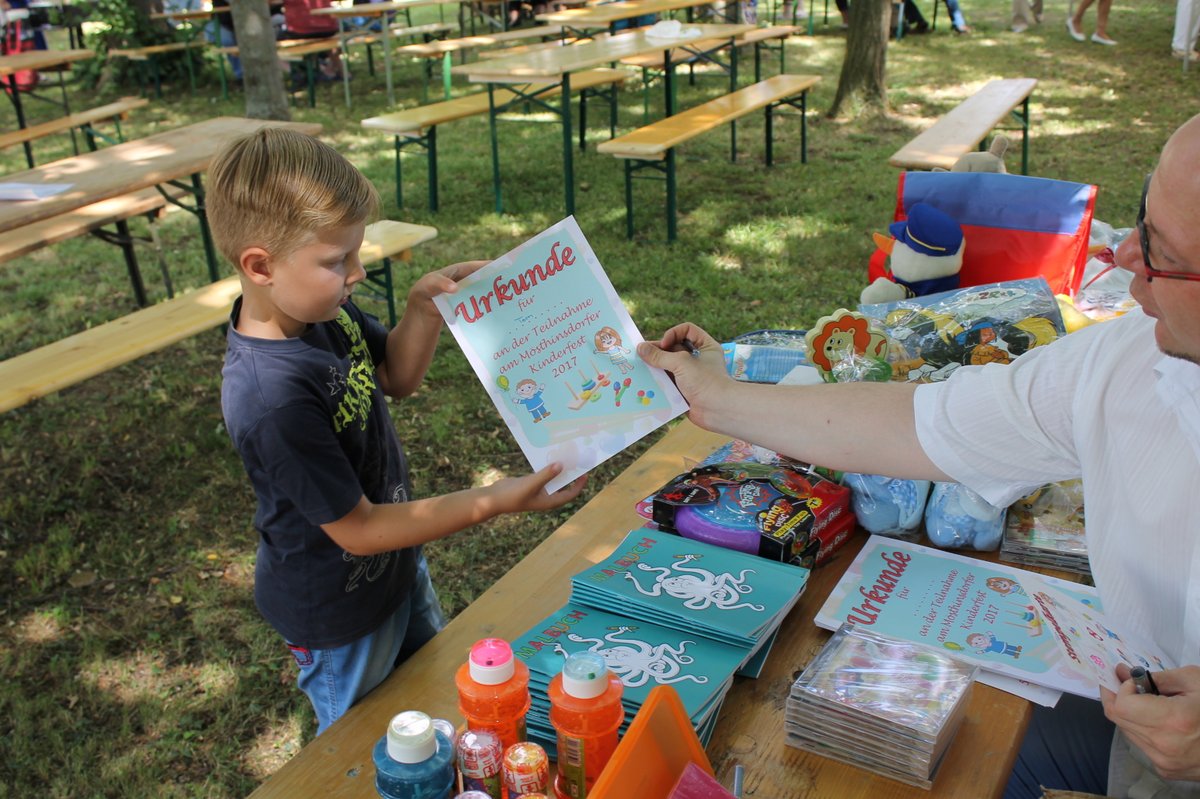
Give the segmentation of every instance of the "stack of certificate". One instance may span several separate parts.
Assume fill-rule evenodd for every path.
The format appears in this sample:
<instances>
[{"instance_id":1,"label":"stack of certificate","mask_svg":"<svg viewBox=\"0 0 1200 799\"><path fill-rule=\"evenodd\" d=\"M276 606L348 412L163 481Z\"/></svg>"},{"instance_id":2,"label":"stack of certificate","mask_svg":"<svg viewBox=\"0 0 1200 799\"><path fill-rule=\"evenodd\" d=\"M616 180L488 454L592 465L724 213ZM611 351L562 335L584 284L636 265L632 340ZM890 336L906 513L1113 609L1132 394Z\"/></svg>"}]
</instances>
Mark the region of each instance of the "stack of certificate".
<instances>
[{"instance_id":1,"label":"stack of certificate","mask_svg":"<svg viewBox=\"0 0 1200 799\"><path fill-rule=\"evenodd\" d=\"M785 720L786 742L790 745L926 789L931 788L938 767L963 718L978 667L956 659L935 648L893 639L850 625L843 625L793 685L787 702Z\"/></svg>"},{"instance_id":2,"label":"stack of certificate","mask_svg":"<svg viewBox=\"0 0 1200 799\"><path fill-rule=\"evenodd\" d=\"M670 685L676 690L702 743L706 743L734 674L756 677L781 621L802 594L809 572L805 569L643 528L630 533L612 554L593 567L573 577L571 601L511 643L516 656L530 668L531 708L527 716L528 738L542 744L553 755L556 735L549 721L548 687L568 655L580 651L596 652L622 681L625 716L622 733L656 685Z\"/></svg>"},{"instance_id":3,"label":"stack of certificate","mask_svg":"<svg viewBox=\"0 0 1200 799\"><path fill-rule=\"evenodd\" d=\"M1066 570L1085 575L1091 575L1085 536L1082 485L1080 479L1047 485L1013 504L1009 510L999 558L1004 561Z\"/></svg>"}]
</instances>

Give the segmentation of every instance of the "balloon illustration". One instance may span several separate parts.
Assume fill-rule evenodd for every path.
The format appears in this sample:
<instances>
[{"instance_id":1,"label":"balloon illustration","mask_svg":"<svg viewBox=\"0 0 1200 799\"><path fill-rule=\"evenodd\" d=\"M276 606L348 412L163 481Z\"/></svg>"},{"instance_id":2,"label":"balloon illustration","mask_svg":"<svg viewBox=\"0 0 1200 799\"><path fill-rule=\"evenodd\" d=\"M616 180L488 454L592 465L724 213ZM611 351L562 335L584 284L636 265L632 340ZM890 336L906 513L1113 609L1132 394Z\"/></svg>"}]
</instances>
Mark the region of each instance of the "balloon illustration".
<instances>
[{"instance_id":1,"label":"balloon illustration","mask_svg":"<svg viewBox=\"0 0 1200 799\"><path fill-rule=\"evenodd\" d=\"M504 375L499 375L496 380L497 384L501 390L506 392L509 390L510 384L509 379Z\"/></svg>"},{"instance_id":2,"label":"balloon illustration","mask_svg":"<svg viewBox=\"0 0 1200 799\"><path fill-rule=\"evenodd\" d=\"M963 651L963 647L960 645L952 641L943 642L943 646L948 649L952 651Z\"/></svg>"}]
</instances>

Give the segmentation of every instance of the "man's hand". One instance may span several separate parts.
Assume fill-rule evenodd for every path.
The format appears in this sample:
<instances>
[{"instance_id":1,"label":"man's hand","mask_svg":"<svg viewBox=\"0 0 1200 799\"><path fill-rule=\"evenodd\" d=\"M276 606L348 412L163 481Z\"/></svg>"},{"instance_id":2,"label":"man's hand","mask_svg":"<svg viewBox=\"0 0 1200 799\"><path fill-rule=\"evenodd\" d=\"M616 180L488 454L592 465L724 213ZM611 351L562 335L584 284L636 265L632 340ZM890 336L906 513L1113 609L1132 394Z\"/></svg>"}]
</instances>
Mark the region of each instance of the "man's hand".
<instances>
[{"instance_id":1,"label":"man's hand","mask_svg":"<svg viewBox=\"0 0 1200 799\"><path fill-rule=\"evenodd\" d=\"M1200 665L1154 672L1153 678L1161 695L1137 694L1130 676L1129 667L1123 664L1117 667L1117 676L1123 682L1117 693L1101 688L1101 699L1106 715L1149 759L1160 776L1169 780L1200 780Z\"/></svg>"},{"instance_id":2,"label":"man's hand","mask_svg":"<svg viewBox=\"0 0 1200 799\"><path fill-rule=\"evenodd\" d=\"M699 426L709 428L705 417L713 413L724 391L734 386L734 382L726 370L721 345L703 329L691 323L685 323L669 329L660 341L639 343L637 354L647 364L670 372L678 388L690 405L689 417Z\"/></svg>"},{"instance_id":3,"label":"man's hand","mask_svg":"<svg viewBox=\"0 0 1200 799\"><path fill-rule=\"evenodd\" d=\"M545 467L535 473L516 478L504 478L488 487L496 495L499 511L503 513L550 510L564 505L578 497L587 480L587 476L583 475L564 487L552 493L547 493L545 489L548 483L562 472L562 465L556 463Z\"/></svg>"}]
</instances>

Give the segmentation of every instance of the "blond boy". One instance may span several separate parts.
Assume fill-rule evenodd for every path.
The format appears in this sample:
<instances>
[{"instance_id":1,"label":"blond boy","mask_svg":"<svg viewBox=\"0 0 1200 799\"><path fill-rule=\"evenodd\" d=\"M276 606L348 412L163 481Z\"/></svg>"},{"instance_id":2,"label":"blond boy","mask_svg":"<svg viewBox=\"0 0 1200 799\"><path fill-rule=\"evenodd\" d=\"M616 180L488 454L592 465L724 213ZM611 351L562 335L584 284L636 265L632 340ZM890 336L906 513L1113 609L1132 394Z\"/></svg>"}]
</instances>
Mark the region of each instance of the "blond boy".
<instances>
[{"instance_id":1,"label":"blond boy","mask_svg":"<svg viewBox=\"0 0 1200 799\"><path fill-rule=\"evenodd\" d=\"M582 480L552 495L543 489L562 467L447 495L413 500L405 455L389 417L385 395L403 399L419 387L434 354L442 320L430 298L456 289L455 281L480 268L482 261L455 264L422 276L410 290L402 319L390 332L351 302L352 291L366 276L358 255L367 221L377 213L378 195L369 181L332 148L304 134L269 127L232 143L216 160L210 172L208 211L215 242L237 271L244 291L231 312L222 394L224 419L258 497L255 601L263 615L284 637L300 668L298 683L315 707L319 734L444 624L420 546L502 513L555 508L577 497Z\"/></svg>"}]
</instances>

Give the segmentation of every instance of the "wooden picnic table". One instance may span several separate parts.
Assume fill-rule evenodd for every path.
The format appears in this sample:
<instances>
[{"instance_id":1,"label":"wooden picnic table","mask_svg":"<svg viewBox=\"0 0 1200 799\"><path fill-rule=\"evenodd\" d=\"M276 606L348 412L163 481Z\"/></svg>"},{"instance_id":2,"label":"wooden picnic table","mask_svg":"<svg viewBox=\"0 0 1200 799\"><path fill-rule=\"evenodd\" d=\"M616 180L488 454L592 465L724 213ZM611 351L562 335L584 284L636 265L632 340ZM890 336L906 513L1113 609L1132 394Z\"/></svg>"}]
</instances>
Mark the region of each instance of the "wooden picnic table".
<instances>
[{"instance_id":1,"label":"wooden picnic table","mask_svg":"<svg viewBox=\"0 0 1200 799\"><path fill-rule=\"evenodd\" d=\"M727 440L684 421L674 428L462 612L448 626L330 728L306 746L254 792L250 799L288 799L309 796L375 798L371 751L393 715L408 708L460 722L453 675L477 639L494 636L512 640L526 632L569 598L571 576L599 562L645 520L635 514L634 504ZM923 790L784 745L784 703L793 680L825 643L831 633L816 627L812 618L867 538L857 533L831 562L813 571L804 595L783 623L763 672L757 679L736 678L720 712L707 752L719 779L729 786L735 764L746 766L745 796L749 799L944 799L1000 797L1031 714L1029 701L981 684L976 685L963 723L944 760L932 790Z\"/></svg>"},{"instance_id":2,"label":"wooden picnic table","mask_svg":"<svg viewBox=\"0 0 1200 799\"><path fill-rule=\"evenodd\" d=\"M89 49L75 49L55 50L51 49L24 51L16 54L0 56L0 83L5 89L14 107L19 129L24 129L27 125L21 97L22 92L16 90L15 73L26 70L47 70L94 57L95 53ZM34 162L31 144L25 141L24 146L27 164L32 167ZM64 110L69 113L66 96L64 88Z\"/></svg>"},{"instance_id":3,"label":"wooden picnic table","mask_svg":"<svg viewBox=\"0 0 1200 799\"><path fill-rule=\"evenodd\" d=\"M574 214L575 201L570 105L570 77L572 73L619 61L624 58L657 52L662 53L664 66L665 116L675 113L674 63L670 54L677 48L689 48L701 43L705 50L711 49L714 40L726 40L730 46L730 92L737 88L737 48L732 46L736 37L757 27L744 24L701 24L689 26L698 32L695 37L676 39L657 38L640 29L565 47L532 50L528 52L461 65L451 69L451 74L465 74L469 80L488 84L490 93L493 84L506 84L521 97L525 96L525 89L518 87L530 85L533 97L550 87L561 86L561 108L557 112L563 126L563 163L566 214ZM493 180L496 212L503 211L494 119L498 112L494 105L490 110L493 158ZM519 97L509 104L514 105L522 101Z\"/></svg>"},{"instance_id":4,"label":"wooden picnic table","mask_svg":"<svg viewBox=\"0 0 1200 799\"><path fill-rule=\"evenodd\" d=\"M112 198L155 186L190 178L189 192L195 197L195 206L186 209L198 216L211 278L218 279L217 261L205 214L201 176L215 155L231 140L265 126L283 126L314 135L320 132L322 125L315 123L286 123L236 117L217 117L42 165L36 168L4 176L0 182L35 184L70 184L70 189L37 201L0 201L0 235L10 230L76 210Z\"/></svg>"},{"instance_id":5,"label":"wooden picnic table","mask_svg":"<svg viewBox=\"0 0 1200 799\"><path fill-rule=\"evenodd\" d=\"M537 15L536 20L550 24L560 24L576 30L591 28L606 28L617 22L651 14L659 14L683 9L687 10L687 20L691 22L694 9L699 6L712 5L712 0L623 0L617 2L545 13ZM734 17L730 22L736 22L738 18ZM737 9L737 4L733 4L732 8Z\"/></svg>"}]
</instances>

